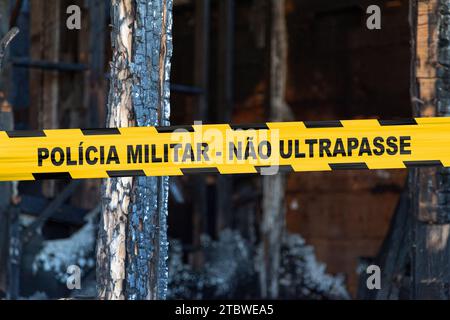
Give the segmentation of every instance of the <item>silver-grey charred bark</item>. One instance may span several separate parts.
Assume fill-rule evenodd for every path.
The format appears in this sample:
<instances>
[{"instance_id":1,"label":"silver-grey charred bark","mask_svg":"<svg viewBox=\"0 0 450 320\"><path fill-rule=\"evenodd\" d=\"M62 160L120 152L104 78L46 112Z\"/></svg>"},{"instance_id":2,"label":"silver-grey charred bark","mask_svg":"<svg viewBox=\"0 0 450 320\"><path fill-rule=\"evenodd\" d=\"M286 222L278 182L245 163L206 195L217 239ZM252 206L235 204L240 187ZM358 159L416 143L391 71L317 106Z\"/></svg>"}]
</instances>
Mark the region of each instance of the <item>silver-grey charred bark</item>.
<instances>
[{"instance_id":1,"label":"silver-grey charred bark","mask_svg":"<svg viewBox=\"0 0 450 320\"><path fill-rule=\"evenodd\" d=\"M98 296L103 299L164 299L167 286L167 222L168 178L149 178L148 177L108 179L103 183L103 210L99 234L97 253L97 270ZM111 65L111 73L107 123L111 127L145 126L168 125L170 113L170 93L169 88L171 48L172 0L155 0L151 1L133 0L112 0L111 14L113 27L112 32L113 58Z\"/></svg>"},{"instance_id":2,"label":"silver-grey charred bark","mask_svg":"<svg viewBox=\"0 0 450 320\"><path fill-rule=\"evenodd\" d=\"M127 253L127 299L165 299L167 290L168 274L167 260L168 254L167 224L169 183L168 177L140 177L135 180L133 192L128 230ZM172 54L172 0L136 0L136 17L133 47L133 102L137 126L169 126L170 108L170 61Z\"/></svg>"}]
</instances>

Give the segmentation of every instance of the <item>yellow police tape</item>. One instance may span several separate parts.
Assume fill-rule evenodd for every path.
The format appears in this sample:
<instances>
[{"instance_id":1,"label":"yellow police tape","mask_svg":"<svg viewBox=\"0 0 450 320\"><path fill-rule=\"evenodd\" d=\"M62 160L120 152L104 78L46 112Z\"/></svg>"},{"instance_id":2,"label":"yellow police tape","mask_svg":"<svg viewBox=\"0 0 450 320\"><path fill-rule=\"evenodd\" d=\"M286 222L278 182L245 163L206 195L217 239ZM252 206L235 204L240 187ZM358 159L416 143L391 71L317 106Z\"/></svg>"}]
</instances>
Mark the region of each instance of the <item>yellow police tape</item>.
<instances>
[{"instance_id":1,"label":"yellow police tape","mask_svg":"<svg viewBox=\"0 0 450 320\"><path fill-rule=\"evenodd\" d=\"M365 120L271 123L260 125L237 126L229 125L197 125L181 127L151 127L108 129L82 129L0 132L0 181L22 180L103 178L127 176L174 176L193 173L212 173L229 174L260 173L269 175L284 171L300 172L351 169L388 169L418 166L450 166L450 118L419 118L397 121Z\"/></svg>"}]
</instances>

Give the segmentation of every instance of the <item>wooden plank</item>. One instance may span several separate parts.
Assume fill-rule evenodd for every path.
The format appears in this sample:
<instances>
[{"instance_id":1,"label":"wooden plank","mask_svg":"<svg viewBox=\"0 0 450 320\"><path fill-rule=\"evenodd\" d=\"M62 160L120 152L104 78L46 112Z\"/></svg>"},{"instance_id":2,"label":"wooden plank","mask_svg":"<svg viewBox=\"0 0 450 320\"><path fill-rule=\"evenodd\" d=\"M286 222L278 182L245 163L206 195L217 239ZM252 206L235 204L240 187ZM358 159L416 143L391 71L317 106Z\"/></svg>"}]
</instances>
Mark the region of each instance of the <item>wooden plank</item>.
<instances>
[{"instance_id":1,"label":"wooden plank","mask_svg":"<svg viewBox=\"0 0 450 320\"><path fill-rule=\"evenodd\" d=\"M30 55L32 60L41 60L53 62L58 62L60 57L61 11L61 0L34 0L30 2L30 35ZM29 119L30 127L34 129L43 128L50 129L59 127L58 115L59 91L59 73L56 71L44 71L34 69L30 71L29 81L30 85L30 110ZM44 195L51 198L55 195L55 181L49 181L42 184L42 190Z\"/></svg>"},{"instance_id":2,"label":"wooden plank","mask_svg":"<svg viewBox=\"0 0 450 320\"><path fill-rule=\"evenodd\" d=\"M345 194L338 193L320 194L309 192L310 193L294 194L287 193L286 197L287 213L286 219L288 223L287 226L289 231L299 233L306 238L313 237L320 237L327 238L333 241L340 239L367 239L382 240L386 234L389 223L398 201L399 194L391 193L375 195L369 193Z\"/></svg>"},{"instance_id":3,"label":"wooden plank","mask_svg":"<svg viewBox=\"0 0 450 320\"><path fill-rule=\"evenodd\" d=\"M60 34L61 30L60 21L60 0L36 0L30 2L30 20L31 46L30 51L32 60L43 60L53 62L59 62ZM45 72L37 70L30 70L30 84L31 92L30 107L33 111L30 117L31 122L37 127L49 129L58 127L58 72Z\"/></svg>"},{"instance_id":4,"label":"wooden plank","mask_svg":"<svg viewBox=\"0 0 450 320\"><path fill-rule=\"evenodd\" d=\"M107 28L106 10L107 6L104 0L94 0L92 1L88 1L89 17L89 60L90 70L88 73L89 80L88 82L89 86L88 117L88 123L90 127L97 127L104 123L106 119L106 98L105 89L106 85L104 76L105 72L105 62L106 50L105 45L107 33L106 26Z\"/></svg>"}]
</instances>

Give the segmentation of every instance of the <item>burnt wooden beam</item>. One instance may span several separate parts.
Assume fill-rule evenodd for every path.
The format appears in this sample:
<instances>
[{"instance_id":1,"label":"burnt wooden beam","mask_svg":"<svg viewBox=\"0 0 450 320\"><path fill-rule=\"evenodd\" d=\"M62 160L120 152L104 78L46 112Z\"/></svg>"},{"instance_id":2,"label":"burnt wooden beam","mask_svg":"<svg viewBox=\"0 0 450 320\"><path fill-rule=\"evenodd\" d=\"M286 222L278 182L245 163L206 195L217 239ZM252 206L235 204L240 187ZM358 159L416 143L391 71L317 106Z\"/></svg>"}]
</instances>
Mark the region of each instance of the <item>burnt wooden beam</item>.
<instances>
[{"instance_id":1,"label":"burnt wooden beam","mask_svg":"<svg viewBox=\"0 0 450 320\"><path fill-rule=\"evenodd\" d=\"M263 186L262 219L260 226L261 245L260 252L261 256L260 281L261 294L263 298L277 298L279 294L279 272L281 257L281 244L283 235L285 231L285 187L286 179L283 173L278 172L276 175L268 175L263 177ZM269 113L270 121L284 121L286 105L287 58L288 51L286 13L284 0L270 0L270 20L270 30L269 34L270 44L269 71Z\"/></svg>"},{"instance_id":2,"label":"burnt wooden beam","mask_svg":"<svg viewBox=\"0 0 450 320\"><path fill-rule=\"evenodd\" d=\"M449 240L450 222L450 170L445 168L413 169L410 174L410 189L411 205L414 221L411 234L412 280L412 299L450 299L450 244ZM410 2L410 17L413 43L412 48L411 88L414 116L419 117L442 116L450 116L450 40L450 0L415 0Z\"/></svg>"},{"instance_id":3,"label":"burnt wooden beam","mask_svg":"<svg viewBox=\"0 0 450 320\"><path fill-rule=\"evenodd\" d=\"M60 61L61 48L62 16L62 0L34 0L29 3L31 12L30 19L30 56L33 61L48 61L54 63ZM60 80L59 73L55 71L44 72L38 69L32 69L29 74L30 102L29 123L31 129L57 129L59 125ZM55 181L47 181L42 184L42 193L49 198L53 198L56 192L56 186Z\"/></svg>"},{"instance_id":4,"label":"burnt wooden beam","mask_svg":"<svg viewBox=\"0 0 450 320\"><path fill-rule=\"evenodd\" d=\"M106 84L106 80L104 76L105 72L105 54L106 50L105 45L105 41L107 34L107 3L103 0L93 0L87 2L89 13L89 70L87 82L89 84L86 89L88 92L88 103L89 107L88 111L89 125L94 128L104 123L106 116L105 112L106 98L105 90Z\"/></svg>"},{"instance_id":5,"label":"burnt wooden beam","mask_svg":"<svg viewBox=\"0 0 450 320\"><path fill-rule=\"evenodd\" d=\"M168 251L167 228L167 216L169 181L167 177L139 177L137 178L117 178L105 180L102 194L103 204L97 249L97 268L98 296L102 299L165 299L167 289L167 265ZM113 58L111 64L110 88L108 106L107 127L152 126L168 126L170 114L170 61L172 53L172 0L157 0L153 1L135 0L111 0L111 10Z\"/></svg>"},{"instance_id":6,"label":"burnt wooden beam","mask_svg":"<svg viewBox=\"0 0 450 320\"><path fill-rule=\"evenodd\" d=\"M97 285L98 295L100 299L116 300L125 299L125 290L126 268L125 264L126 254L127 219L130 209L131 196L133 188L133 178L115 178L104 181L102 196L102 209L97 248ZM127 127L135 125L135 117L133 111L131 85L131 72L130 65L131 61L133 36L132 27L134 23L134 1L130 0L123 1L111 0L111 38L113 50L113 55L111 64L110 87L108 104L107 127Z\"/></svg>"}]
</instances>

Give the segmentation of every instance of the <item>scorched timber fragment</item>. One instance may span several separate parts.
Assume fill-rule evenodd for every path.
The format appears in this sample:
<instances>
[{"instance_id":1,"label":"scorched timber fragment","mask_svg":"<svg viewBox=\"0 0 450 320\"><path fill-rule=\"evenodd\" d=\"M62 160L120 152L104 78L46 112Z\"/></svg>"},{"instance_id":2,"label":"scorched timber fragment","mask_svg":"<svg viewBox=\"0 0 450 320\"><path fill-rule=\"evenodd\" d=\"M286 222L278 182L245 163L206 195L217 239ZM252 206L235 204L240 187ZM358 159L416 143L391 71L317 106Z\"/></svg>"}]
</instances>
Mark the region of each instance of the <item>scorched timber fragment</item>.
<instances>
[{"instance_id":1,"label":"scorched timber fragment","mask_svg":"<svg viewBox=\"0 0 450 320\"><path fill-rule=\"evenodd\" d=\"M106 180L103 186L103 208L99 233L97 253L97 270L98 294L100 299L164 299L166 295L168 274L167 269L167 217L168 177L138 178L118 178ZM172 54L172 0L155 0L151 1L131 0L112 0L111 8L113 57L111 65L110 87L107 126L112 127L151 126L165 126L169 124L170 109L169 98L170 59Z\"/></svg>"}]
</instances>

